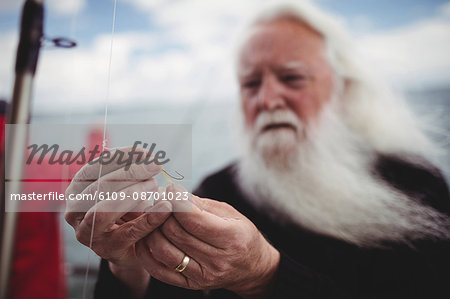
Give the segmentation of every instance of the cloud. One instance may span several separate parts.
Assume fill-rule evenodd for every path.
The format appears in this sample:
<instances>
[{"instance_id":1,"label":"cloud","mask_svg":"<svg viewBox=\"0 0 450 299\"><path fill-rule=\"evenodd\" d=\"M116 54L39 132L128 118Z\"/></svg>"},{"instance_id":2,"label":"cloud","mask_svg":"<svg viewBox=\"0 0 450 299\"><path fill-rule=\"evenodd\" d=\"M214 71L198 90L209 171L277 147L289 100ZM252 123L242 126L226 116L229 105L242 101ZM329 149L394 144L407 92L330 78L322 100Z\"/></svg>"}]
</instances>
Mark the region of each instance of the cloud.
<instances>
[{"instance_id":1,"label":"cloud","mask_svg":"<svg viewBox=\"0 0 450 299\"><path fill-rule=\"evenodd\" d=\"M73 15L81 11L85 8L86 4L86 0L44 0L45 9L49 9L53 12L59 15ZM0 0L0 13L16 13L22 9L25 0Z\"/></svg>"},{"instance_id":2,"label":"cloud","mask_svg":"<svg viewBox=\"0 0 450 299\"><path fill-rule=\"evenodd\" d=\"M375 25L373 21L369 16L365 15L358 15L346 21L344 20L345 23L347 23L349 28L352 28L352 32L355 36L359 36L364 35L369 33L375 29Z\"/></svg>"},{"instance_id":3,"label":"cloud","mask_svg":"<svg viewBox=\"0 0 450 299\"><path fill-rule=\"evenodd\" d=\"M193 49L203 48L204 46L215 45L219 47L229 44L252 14L266 1L251 0L243 1L238 0L218 1L192 0L170 1L160 1L128 0L126 1L135 6L139 10L147 12L151 21L157 24L167 34L178 41Z\"/></svg>"},{"instance_id":4,"label":"cloud","mask_svg":"<svg viewBox=\"0 0 450 299\"><path fill-rule=\"evenodd\" d=\"M73 15L78 13L82 11L86 5L86 0L63 0L65 1L57 0L46 0L45 5L51 10L56 13L60 15Z\"/></svg>"},{"instance_id":5,"label":"cloud","mask_svg":"<svg viewBox=\"0 0 450 299\"><path fill-rule=\"evenodd\" d=\"M233 45L244 21L260 2L255 0L243 3L235 0L215 2L199 0L183 1L150 1L128 0L141 11L146 11L160 30L149 32L124 32L115 34L111 70L111 82L108 103L117 104L156 101L174 101L183 102L207 98L236 100L237 89L234 77L234 68ZM65 102L77 106L85 104L94 105L104 105L106 100L107 77L109 50L111 39L110 33L97 36L91 46L65 51L53 51L43 54L40 64L36 93L36 97L45 105L52 103Z\"/></svg>"},{"instance_id":6,"label":"cloud","mask_svg":"<svg viewBox=\"0 0 450 299\"><path fill-rule=\"evenodd\" d=\"M439 8L440 13L445 17L450 17L450 2L448 2L444 4Z\"/></svg>"},{"instance_id":7,"label":"cloud","mask_svg":"<svg viewBox=\"0 0 450 299\"><path fill-rule=\"evenodd\" d=\"M22 1L14 0L1 0L0 3L0 13L4 13L13 12L19 11L23 5L23 3Z\"/></svg>"},{"instance_id":8,"label":"cloud","mask_svg":"<svg viewBox=\"0 0 450 299\"><path fill-rule=\"evenodd\" d=\"M396 29L363 36L358 39L358 46L361 51L369 62L370 67L376 66L379 73L386 75L388 80L393 81L394 84L399 84L405 87L417 88L429 85L450 84L450 19L439 15L439 16Z\"/></svg>"},{"instance_id":9,"label":"cloud","mask_svg":"<svg viewBox=\"0 0 450 299\"><path fill-rule=\"evenodd\" d=\"M179 102L197 100L206 93L223 97L234 92L233 75L222 75L227 66L220 66L221 70L212 73L214 66L206 60L198 53L175 48L153 53L153 49L159 46L157 38L147 33L123 33L115 35L113 42L113 51L111 67L111 81L108 100L106 99L108 82L109 54L111 36L107 34L98 36L90 46L66 51L49 51L42 53L36 85L36 97L43 106L64 105L74 110L86 105L102 107L106 104L120 104L159 101L175 101ZM229 68L227 72L231 73L233 69Z\"/></svg>"}]
</instances>

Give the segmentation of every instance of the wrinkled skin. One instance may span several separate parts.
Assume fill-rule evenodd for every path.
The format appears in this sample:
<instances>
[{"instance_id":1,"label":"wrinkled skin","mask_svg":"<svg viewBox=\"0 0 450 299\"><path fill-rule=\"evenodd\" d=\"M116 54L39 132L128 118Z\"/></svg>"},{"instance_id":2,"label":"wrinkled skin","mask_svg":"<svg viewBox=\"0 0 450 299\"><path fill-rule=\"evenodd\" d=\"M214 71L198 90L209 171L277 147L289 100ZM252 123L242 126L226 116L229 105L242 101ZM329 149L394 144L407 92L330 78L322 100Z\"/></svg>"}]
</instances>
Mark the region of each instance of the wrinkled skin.
<instances>
[{"instance_id":1,"label":"wrinkled skin","mask_svg":"<svg viewBox=\"0 0 450 299\"><path fill-rule=\"evenodd\" d=\"M279 252L269 244L250 221L228 204L190 195L190 200L180 201L160 201L154 206L142 204L142 202L130 200L118 201L101 201L94 206L90 203L86 206L79 202L69 202L65 214L66 221L74 227L78 241L90 247L101 257L109 261L110 270L133 289L133 296L137 298L144 294L150 275L169 284L191 289L206 289L227 288L245 296L258 295L269 286L276 271L279 260ZM98 164L84 166L77 174L65 194L81 194L94 193L98 190L105 192L124 192L129 195L133 192L158 191L158 186L153 176L161 171L161 167L153 164L146 166L133 164L127 172L118 164L109 165L102 170L102 176L98 179L99 168ZM187 267L182 273L174 271L186 253L191 259ZM187 191L180 185L171 184L165 191L174 193Z\"/></svg>"}]
</instances>

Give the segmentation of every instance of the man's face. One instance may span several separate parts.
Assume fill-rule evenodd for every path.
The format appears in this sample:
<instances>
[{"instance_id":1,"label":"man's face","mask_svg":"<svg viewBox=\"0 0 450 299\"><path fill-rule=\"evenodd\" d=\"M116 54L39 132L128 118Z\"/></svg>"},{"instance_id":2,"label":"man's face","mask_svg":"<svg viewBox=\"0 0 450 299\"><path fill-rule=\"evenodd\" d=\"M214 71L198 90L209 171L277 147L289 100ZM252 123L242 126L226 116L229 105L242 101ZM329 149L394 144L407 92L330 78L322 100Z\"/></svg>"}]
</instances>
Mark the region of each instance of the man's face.
<instances>
[{"instance_id":1,"label":"man's face","mask_svg":"<svg viewBox=\"0 0 450 299\"><path fill-rule=\"evenodd\" d=\"M301 122L307 126L312 123L319 113L324 104L331 98L333 89L333 72L325 56L325 48L323 39L319 34L308 27L290 20L277 20L264 24L256 25L243 47L240 56L238 72L240 87L240 94L247 127L253 129L256 121L261 112L274 112L278 110L287 110L294 113ZM258 134L268 131L275 132L281 130L299 130L288 123L278 122L280 123L260 128L261 132L254 132ZM302 131L296 133L301 135Z\"/></svg>"}]
</instances>

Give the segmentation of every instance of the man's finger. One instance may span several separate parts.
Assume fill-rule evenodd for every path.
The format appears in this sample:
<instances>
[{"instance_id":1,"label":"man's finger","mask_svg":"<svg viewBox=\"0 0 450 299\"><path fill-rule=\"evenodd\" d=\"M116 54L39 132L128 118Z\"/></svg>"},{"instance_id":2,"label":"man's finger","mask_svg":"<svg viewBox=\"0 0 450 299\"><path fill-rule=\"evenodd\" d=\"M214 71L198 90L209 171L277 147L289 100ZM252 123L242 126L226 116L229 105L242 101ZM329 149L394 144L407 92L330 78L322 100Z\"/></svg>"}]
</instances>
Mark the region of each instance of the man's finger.
<instances>
[{"instance_id":1,"label":"man's finger","mask_svg":"<svg viewBox=\"0 0 450 299\"><path fill-rule=\"evenodd\" d=\"M160 202L152 207L147 213L143 214L137 218L125 223L113 232L112 236L129 242L134 243L138 241L154 231L156 229L164 223L171 214L172 208L171 204L168 202Z\"/></svg>"},{"instance_id":2,"label":"man's finger","mask_svg":"<svg viewBox=\"0 0 450 299\"><path fill-rule=\"evenodd\" d=\"M238 211L230 205L224 202L206 198L202 198L195 195L192 195L192 203L201 209L201 210L205 210L218 216L225 218L233 218L237 217Z\"/></svg>"},{"instance_id":3,"label":"man's finger","mask_svg":"<svg viewBox=\"0 0 450 299\"><path fill-rule=\"evenodd\" d=\"M172 243L167 240L158 228L143 240L151 253L152 257L159 262L163 264L170 269L174 269L181 263L183 259L186 254L190 257L190 261L187 266L183 273L184 276L192 278L198 278L202 277L202 271L200 268L199 264L195 261L195 257L186 252L184 252L178 248Z\"/></svg>"},{"instance_id":4,"label":"man's finger","mask_svg":"<svg viewBox=\"0 0 450 299\"><path fill-rule=\"evenodd\" d=\"M139 241L141 242L136 243L136 253L138 258L142 263L142 264L151 276L165 283L176 286L184 288L189 288L189 285L185 276L184 276L173 269L168 267L154 259L151 254L148 248L143 241Z\"/></svg>"},{"instance_id":5,"label":"man's finger","mask_svg":"<svg viewBox=\"0 0 450 299\"><path fill-rule=\"evenodd\" d=\"M191 257L198 261L201 265L208 264L211 256L218 256L220 249L213 246L202 241L196 237L186 231L178 222L174 217L171 217L165 221L165 222L159 229L164 236L168 240L178 248L190 257Z\"/></svg>"},{"instance_id":6,"label":"man's finger","mask_svg":"<svg viewBox=\"0 0 450 299\"><path fill-rule=\"evenodd\" d=\"M141 162L149 153L148 151L141 148L135 148L132 146L122 148L118 148L106 153L102 156L95 159L81 168L75 176L67 189L67 192L74 194L80 193L88 186L94 182L100 177L122 168L135 162L139 157ZM153 176L160 172L163 166L151 163L146 166L148 171L152 173ZM139 165L146 165L144 163ZM142 153L141 157L138 156ZM100 166L101 168L101 174L100 171Z\"/></svg>"},{"instance_id":7,"label":"man's finger","mask_svg":"<svg viewBox=\"0 0 450 299\"><path fill-rule=\"evenodd\" d=\"M134 206L133 212L138 212L143 211L145 207L151 204L150 201L142 200L135 201L133 200L136 193L146 192L156 192L158 188L157 182L155 179L151 179L145 182L142 182L138 185L133 185L125 189L116 191L115 194L103 194L102 196L96 191L92 193L82 193L79 195L86 195L86 200L82 200L68 201L66 205L65 220L76 229L80 223L85 217L88 211L93 209L93 207L97 201L96 212L121 212L125 211L126 212L130 210L129 206ZM117 196L116 200L107 200L114 196ZM103 199L107 199L103 203Z\"/></svg>"},{"instance_id":8,"label":"man's finger","mask_svg":"<svg viewBox=\"0 0 450 299\"><path fill-rule=\"evenodd\" d=\"M78 241L88 246L92 237L92 241L101 240L114 241L115 246L119 247L133 244L147 235L162 224L170 216L172 207L171 207L170 203L164 202L154 206L153 208L146 213L135 219L129 222L119 225L110 222L109 215L111 213L94 213L83 220L76 229L75 228ZM107 228L105 229L99 229L99 227Z\"/></svg>"},{"instance_id":9,"label":"man's finger","mask_svg":"<svg viewBox=\"0 0 450 299\"><path fill-rule=\"evenodd\" d=\"M174 216L184 229L188 232L204 242L220 248L227 246L230 237L230 233L233 233L232 227L230 221L214 214L206 210L201 209L190 200L184 200L176 201L176 200L172 202L174 209ZM167 187L167 192L184 192L184 188L177 184L172 184Z\"/></svg>"},{"instance_id":10,"label":"man's finger","mask_svg":"<svg viewBox=\"0 0 450 299\"><path fill-rule=\"evenodd\" d=\"M122 181L113 181L111 177L114 177L113 172L100 179L100 185L98 186L97 182L88 186L86 189L77 196L82 196L86 195L86 200L71 200L66 202L66 213L74 212L73 217L80 218L82 219L84 214L93 207L96 202L95 200L89 200L87 195L91 194L93 199L96 195L97 201L106 199L107 200L114 199L109 205L113 205L124 200L138 199L141 200L141 193L135 193L141 191L140 188L126 188L132 185L136 184L136 182ZM155 179L150 178L144 182L139 180L139 184L145 183L146 187L142 192L156 192L158 187L157 182ZM66 217L67 222L73 219L71 219ZM70 196L67 192L65 196ZM121 209L118 205L116 208Z\"/></svg>"},{"instance_id":11,"label":"man's finger","mask_svg":"<svg viewBox=\"0 0 450 299\"><path fill-rule=\"evenodd\" d=\"M77 218L73 221L70 219L65 219L72 222L78 221L81 214L84 217L79 224L80 228L92 229L94 226L94 233L100 233L106 231L119 219L128 212L137 210L134 208L141 205L141 200L134 200L132 197L134 193L149 192L155 191L157 187L153 181L144 182L130 186L120 191L124 193L127 198L124 200L107 200L99 201L96 205L92 207L84 214L83 211L72 213L68 216ZM70 224L76 228L78 223Z\"/></svg>"}]
</instances>

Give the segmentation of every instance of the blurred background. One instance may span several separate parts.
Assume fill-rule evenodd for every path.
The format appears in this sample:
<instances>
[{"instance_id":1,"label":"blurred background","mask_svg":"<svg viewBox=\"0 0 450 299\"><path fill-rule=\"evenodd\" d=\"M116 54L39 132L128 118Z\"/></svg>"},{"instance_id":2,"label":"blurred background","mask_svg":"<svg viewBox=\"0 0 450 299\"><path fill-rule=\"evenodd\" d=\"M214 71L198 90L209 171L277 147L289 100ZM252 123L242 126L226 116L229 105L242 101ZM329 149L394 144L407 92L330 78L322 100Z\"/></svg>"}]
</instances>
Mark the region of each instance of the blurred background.
<instances>
[{"instance_id":1,"label":"blurred background","mask_svg":"<svg viewBox=\"0 0 450 299\"><path fill-rule=\"evenodd\" d=\"M114 0L46 0L44 32L47 37L66 37L77 41L78 47L71 49L56 48L45 42L41 52L34 87L31 122L50 124L98 124L104 122L105 107L108 107L107 124L192 124L192 177L194 186L207 174L230 162L236 155L233 127L238 107L238 92L234 74L235 46L248 20L265 1L251 0L242 1L234 0L117 0L114 38L111 33L114 8ZM366 62L367 68L383 77L398 94L404 96L420 118L430 125L426 128L447 153L450 136L450 2L438 0L365 0L314 0L315 4L338 17L349 29L355 40L355 49ZM14 68L22 1L12 0L0 0L0 99L10 101L14 79ZM75 240L73 229L64 222L61 215L60 224L63 241L65 273L69 298L81 298L89 251ZM87 293L91 292L99 260L91 253ZM450 160L444 155L441 160L448 180ZM108 71L111 67L109 93L108 88Z\"/></svg>"}]
</instances>

